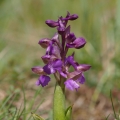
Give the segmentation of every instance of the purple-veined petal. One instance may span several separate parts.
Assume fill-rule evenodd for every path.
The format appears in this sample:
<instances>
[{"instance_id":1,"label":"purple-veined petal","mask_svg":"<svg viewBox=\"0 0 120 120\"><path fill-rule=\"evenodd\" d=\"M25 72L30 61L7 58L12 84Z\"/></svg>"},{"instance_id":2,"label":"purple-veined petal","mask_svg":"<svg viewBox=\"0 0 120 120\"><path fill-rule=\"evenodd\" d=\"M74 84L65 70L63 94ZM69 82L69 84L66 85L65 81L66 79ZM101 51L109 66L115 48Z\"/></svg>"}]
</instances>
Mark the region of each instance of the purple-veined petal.
<instances>
[{"instance_id":1,"label":"purple-veined petal","mask_svg":"<svg viewBox=\"0 0 120 120\"><path fill-rule=\"evenodd\" d=\"M64 83L67 89L68 88L69 90L73 90L72 91L76 89L76 90L80 87L78 83L71 79L68 80L64 82Z\"/></svg>"},{"instance_id":2,"label":"purple-veined petal","mask_svg":"<svg viewBox=\"0 0 120 120\"><path fill-rule=\"evenodd\" d=\"M47 85L48 85L49 80L50 82L50 77L45 75L41 75L36 83L36 85L41 85L43 87Z\"/></svg>"},{"instance_id":3,"label":"purple-veined petal","mask_svg":"<svg viewBox=\"0 0 120 120\"><path fill-rule=\"evenodd\" d=\"M79 70L83 72L88 70L92 67L89 65L85 64L81 64L77 66L77 70Z\"/></svg>"},{"instance_id":4,"label":"purple-veined petal","mask_svg":"<svg viewBox=\"0 0 120 120\"><path fill-rule=\"evenodd\" d=\"M59 25L58 22L51 20L47 20L45 23L50 27L55 27Z\"/></svg>"},{"instance_id":5,"label":"purple-veined petal","mask_svg":"<svg viewBox=\"0 0 120 120\"><path fill-rule=\"evenodd\" d=\"M31 68L34 73L42 75L42 74L46 74L45 73L42 67L37 66L32 68Z\"/></svg>"},{"instance_id":6,"label":"purple-veined petal","mask_svg":"<svg viewBox=\"0 0 120 120\"><path fill-rule=\"evenodd\" d=\"M51 40L47 38L45 38L41 39L38 43L40 45L42 46L40 47L47 48L48 47L51 41Z\"/></svg>"}]
</instances>

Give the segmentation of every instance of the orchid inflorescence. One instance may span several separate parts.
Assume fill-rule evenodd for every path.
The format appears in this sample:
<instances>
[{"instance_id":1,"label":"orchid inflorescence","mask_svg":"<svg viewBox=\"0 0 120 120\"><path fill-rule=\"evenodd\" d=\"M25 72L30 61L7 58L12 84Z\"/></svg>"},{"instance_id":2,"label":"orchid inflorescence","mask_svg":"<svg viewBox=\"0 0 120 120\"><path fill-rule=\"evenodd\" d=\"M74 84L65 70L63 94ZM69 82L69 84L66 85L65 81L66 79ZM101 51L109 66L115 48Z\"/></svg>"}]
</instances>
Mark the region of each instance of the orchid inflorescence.
<instances>
[{"instance_id":1,"label":"orchid inflorescence","mask_svg":"<svg viewBox=\"0 0 120 120\"><path fill-rule=\"evenodd\" d=\"M53 73L55 77L57 82L62 85L70 90L76 90L81 86L78 84L82 84L85 82L85 78L83 73L88 70L89 70L91 66L86 64L80 64L74 60L74 56L75 54L73 51L72 55L68 56L67 55L68 50L71 48L79 49L83 47L86 43L85 39L83 37L79 37L77 38L74 33L70 32L70 25L67 26L67 24L69 20L72 21L77 19L78 17L78 15L74 14L70 15L70 14L68 11L67 14L65 18L61 16L62 17L59 17L57 21L49 20L46 21L46 23L49 27L56 28L57 28L57 32L55 34L51 39L45 38L41 39L38 44L42 46L40 47L46 48L46 53L45 55L41 57L46 66L42 67L38 66L32 68L32 71L35 73L39 74L40 76L37 81L36 84L36 85L40 85L43 87L47 85L49 83L50 79L49 75ZM72 71L71 73L70 70L71 65L74 69L73 73Z\"/></svg>"}]
</instances>

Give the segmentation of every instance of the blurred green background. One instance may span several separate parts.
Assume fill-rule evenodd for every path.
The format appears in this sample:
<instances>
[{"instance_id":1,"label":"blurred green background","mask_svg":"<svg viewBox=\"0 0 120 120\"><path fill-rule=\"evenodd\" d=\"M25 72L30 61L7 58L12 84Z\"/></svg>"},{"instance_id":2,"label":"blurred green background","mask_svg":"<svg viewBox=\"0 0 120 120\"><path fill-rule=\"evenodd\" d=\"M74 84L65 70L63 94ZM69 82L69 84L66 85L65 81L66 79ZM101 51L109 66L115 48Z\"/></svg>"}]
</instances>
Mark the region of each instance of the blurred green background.
<instances>
[{"instance_id":1,"label":"blurred green background","mask_svg":"<svg viewBox=\"0 0 120 120\"><path fill-rule=\"evenodd\" d=\"M78 14L79 18L75 21L68 22L71 24L71 31L75 33L77 37L81 36L86 38L87 43L85 47L79 50L75 50L76 54L75 57L79 63L84 63L89 64L93 67L86 74L86 83L89 87L96 89L93 95L93 99L96 100L101 92L108 96L110 92L110 89L120 90L120 44L120 0L0 0L0 89L9 91L10 88L13 87L13 89L20 88L25 84L29 83L33 78L37 79L37 76L31 72L31 67L38 65L43 65L43 64L40 58L46 52L38 45L38 41L42 38L50 38L54 35L55 29L50 28L45 24L45 20L49 19L56 20L60 16L66 16L67 10L72 14ZM73 50L68 53L71 54Z\"/></svg>"}]
</instances>

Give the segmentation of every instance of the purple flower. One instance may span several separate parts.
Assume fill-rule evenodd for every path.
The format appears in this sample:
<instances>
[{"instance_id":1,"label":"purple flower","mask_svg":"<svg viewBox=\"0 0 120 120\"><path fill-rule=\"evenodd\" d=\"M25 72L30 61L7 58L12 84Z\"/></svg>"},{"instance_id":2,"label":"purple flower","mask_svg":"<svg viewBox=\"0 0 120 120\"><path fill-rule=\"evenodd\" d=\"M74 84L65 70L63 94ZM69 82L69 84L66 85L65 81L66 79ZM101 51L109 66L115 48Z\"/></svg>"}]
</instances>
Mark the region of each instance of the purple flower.
<instances>
[{"instance_id":1,"label":"purple flower","mask_svg":"<svg viewBox=\"0 0 120 120\"><path fill-rule=\"evenodd\" d=\"M50 27L54 27L58 26L58 22L51 20L47 20L45 23Z\"/></svg>"},{"instance_id":2,"label":"purple flower","mask_svg":"<svg viewBox=\"0 0 120 120\"><path fill-rule=\"evenodd\" d=\"M57 29L59 34L64 34L65 30L65 26L62 20L60 18L58 21L59 24Z\"/></svg>"},{"instance_id":3,"label":"purple flower","mask_svg":"<svg viewBox=\"0 0 120 120\"><path fill-rule=\"evenodd\" d=\"M78 49L84 47L84 46L86 43L85 39L81 37L80 38L76 38L73 42L69 43L67 43L67 47L70 48L74 48Z\"/></svg>"},{"instance_id":4,"label":"purple flower","mask_svg":"<svg viewBox=\"0 0 120 120\"><path fill-rule=\"evenodd\" d=\"M37 66L32 68L31 68L34 73L42 75L42 74L46 74L45 73L42 67Z\"/></svg>"},{"instance_id":5,"label":"purple flower","mask_svg":"<svg viewBox=\"0 0 120 120\"><path fill-rule=\"evenodd\" d=\"M46 48L48 47L51 41L49 40L51 39L45 38L41 40L37 43L41 45L41 47Z\"/></svg>"},{"instance_id":6,"label":"purple flower","mask_svg":"<svg viewBox=\"0 0 120 120\"><path fill-rule=\"evenodd\" d=\"M68 87L68 89L73 91L75 88L76 90L80 87L78 83L71 79L68 80L64 82L66 83L64 83L66 87L67 89Z\"/></svg>"},{"instance_id":7,"label":"purple flower","mask_svg":"<svg viewBox=\"0 0 120 120\"><path fill-rule=\"evenodd\" d=\"M50 77L45 75L41 75L37 81L36 84L37 85L39 86L40 85L43 87L49 84L47 83L50 81Z\"/></svg>"},{"instance_id":8,"label":"purple flower","mask_svg":"<svg viewBox=\"0 0 120 120\"><path fill-rule=\"evenodd\" d=\"M45 55L41 57L44 63L46 64L50 62L51 61L57 60L58 58L56 56L52 55Z\"/></svg>"},{"instance_id":9,"label":"purple flower","mask_svg":"<svg viewBox=\"0 0 120 120\"><path fill-rule=\"evenodd\" d=\"M56 71L61 69L62 65L62 61L60 60L56 60L54 61L53 61L49 63L43 67L44 71L48 74L52 74L56 72Z\"/></svg>"},{"instance_id":10,"label":"purple flower","mask_svg":"<svg viewBox=\"0 0 120 120\"><path fill-rule=\"evenodd\" d=\"M81 48L85 46L86 42L84 38L82 37L76 38L75 34L72 31L71 33L70 25L67 25L67 24L69 20L72 21L78 18L78 15L74 14L70 14L68 11L66 17L59 17L57 21L51 20L47 20L46 23L48 26L54 28L55 26L57 31L51 39L47 38L44 38L40 40L38 44L42 46L40 47L46 48L46 54L41 57L44 63L45 63L44 67L33 67L32 70L35 73L41 75L36 83L36 85L40 85L43 87L47 85L50 80L49 74L54 74L55 77L57 82L59 81L59 83L57 84L64 85L60 83L62 83L64 82L65 87L71 90L77 90L80 86L80 84L84 84L85 81L84 72L90 69L91 66L86 64L79 64L79 63L75 61L74 57L75 53L73 51L73 54L69 56L66 56L69 49L70 48L80 49ZM71 72L69 70L71 66L75 69ZM64 88L64 86L60 86L63 88Z\"/></svg>"},{"instance_id":11,"label":"purple flower","mask_svg":"<svg viewBox=\"0 0 120 120\"><path fill-rule=\"evenodd\" d=\"M78 17L78 15L76 14L69 15L71 14L68 12L66 18L64 19L71 20L76 20Z\"/></svg>"}]
</instances>

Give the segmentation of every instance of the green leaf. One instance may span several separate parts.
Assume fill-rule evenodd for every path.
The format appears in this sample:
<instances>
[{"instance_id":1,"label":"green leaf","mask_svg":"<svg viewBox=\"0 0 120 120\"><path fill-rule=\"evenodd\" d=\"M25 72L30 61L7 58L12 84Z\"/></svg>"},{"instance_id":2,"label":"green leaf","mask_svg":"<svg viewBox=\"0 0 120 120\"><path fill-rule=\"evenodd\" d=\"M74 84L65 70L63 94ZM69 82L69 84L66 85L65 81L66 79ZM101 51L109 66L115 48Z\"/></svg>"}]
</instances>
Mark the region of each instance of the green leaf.
<instances>
[{"instance_id":1,"label":"green leaf","mask_svg":"<svg viewBox=\"0 0 120 120\"><path fill-rule=\"evenodd\" d=\"M70 106L66 109L65 114L66 120L71 120L72 112L72 106Z\"/></svg>"},{"instance_id":2,"label":"green leaf","mask_svg":"<svg viewBox=\"0 0 120 120\"><path fill-rule=\"evenodd\" d=\"M54 120L65 120L65 97L63 92L61 86L60 87L57 83L55 89L54 94L54 98L53 111L53 116Z\"/></svg>"},{"instance_id":3,"label":"green leaf","mask_svg":"<svg viewBox=\"0 0 120 120\"><path fill-rule=\"evenodd\" d=\"M34 119L35 120L46 120L44 119L38 115L37 115L33 113L31 113Z\"/></svg>"}]
</instances>

